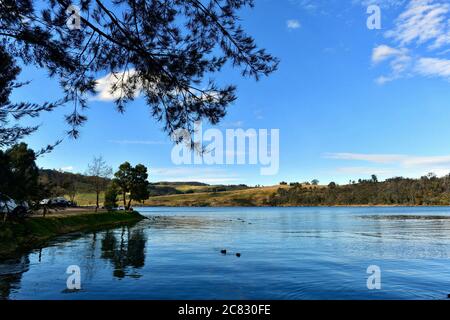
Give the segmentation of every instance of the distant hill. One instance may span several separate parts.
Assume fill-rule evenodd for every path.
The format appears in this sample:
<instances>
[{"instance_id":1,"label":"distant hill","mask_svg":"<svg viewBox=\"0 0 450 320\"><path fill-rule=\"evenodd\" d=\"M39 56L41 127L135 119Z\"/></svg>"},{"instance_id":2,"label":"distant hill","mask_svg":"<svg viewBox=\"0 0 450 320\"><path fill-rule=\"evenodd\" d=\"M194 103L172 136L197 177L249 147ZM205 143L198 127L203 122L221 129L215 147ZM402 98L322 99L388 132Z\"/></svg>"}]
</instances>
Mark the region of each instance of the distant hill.
<instances>
[{"instance_id":1,"label":"distant hill","mask_svg":"<svg viewBox=\"0 0 450 320\"><path fill-rule=\"evenodd\" d=\"M319 206L350 205L404 205L408 206L435 205L450 205L450 175L443 177L437 177L433 174L429 174L418 179L398 177L379 182L375 179L371 180L362 180L341 186L331 183L328 187L311 189L303 186L298 186L288 189L279 189L270 199L268 204L274 206Z\"/></svg>"},{"instance_id":2,"label":"distant hill","mask_svg":"<svg viewBox=\"0 0 450 320\"><path fill-rule=\"evenodd\" d=\"M432 174L416 179L398 177L379 182L375 176L370 180L361 180L344 185L338 185L330 182L329 186L294 183L268 187L249 187L245 185L213 185L197 182L158 182L150 184L150 199L144 202L147 206L209 206L213 207L222 206L329 206L368 205L450 205L450 175L439 178ZM54 195L64 195L75 194L74 199L81 205L92 205L95 200L92 178L81 174L76 174L51 170L41 170L41 181L49 183L53 186ZM111 180L105 179L106 184Z\"/></svg>"},{"instance_id":3,"label":"distant hill","mask_svg":"<svg viewBox=\"0 0 450 320\"><path fill-rule=\"evenodd\" d=\"M79 205L90 205L95 203L95 195L94 178L82 174L78 174L49 169L40 169L40 178L41 182L49 186L53 196L67 196L74 199ZM149 187L150 197L173 195L178 195L211 192L220 192L249 189L247 185L211 185L199 182L170 182L164 181L160 182L150 183ZM102 179L104 187L110 183L111 179ZM100 198L103 199L103 194Z\"/></svg>"},{"instance_id":4,"label":"distant hill","mask_svg":"<svg viewBox=\"0 0 450 320\"><path fill-rule=\"evenodd\" d=\"M269 202L272 196L280 189L289 189L289 186L273 186L269 187L264 187L239 189L217 192L199 192L192 194L185 194L171 195L152 197L149 200L145 201L145 205L152 206L197 207L219 207L240 206L244 207L255 206L270 206Z\"/></svg>"},{"instance_id":5,"label":"distant hill","mask_svg":"<svg viewBox=\"0 0 450 320\"><path fill-rule=\"evenodd\" d=\"M161 182L154 183L152 184L159 185L177 186L187 185L192 186L209 186L209 184L198 182L163 182L165 181Z\"/></svg>"},{"instance_id":6,"label":"distant hill","mask_svg":"<svg viewBox=\"0 0 450 320\"><path fill-rule=\"evenodd\" d=\"M81 193L86 193L95 192L93 177L88 176L81 174L66 172L62 172L57 170L47 169L42 169L39 171L40 175L40 181L45 184L50 185L52 189L55 196L63 195L69 191L76 189L76 192ZM102 179L105 185L109 184L110 179Z\"/></svg>"},{"instance_id":7,"label":"distant hill","mask_svg":"<svg viewBox=\"0 0 450 320\"><path fill-rule=\"evenodd\" d=\"M285 183L279 186L254 188L249 188L245 190L234 190L222 192L206 192L202 193L159 196L150 198L145 204L151 206L195 206L199 207L208 206L212 207L229 206L373 206L450 206L450 175L439 178L432 174L416 179L397 177L380 182L375 179L355 181L345 185L338 185L332 182L327 186L313 186L309 184L300 184L294 183L289 185Z\"/></svg>"}]
</instances>

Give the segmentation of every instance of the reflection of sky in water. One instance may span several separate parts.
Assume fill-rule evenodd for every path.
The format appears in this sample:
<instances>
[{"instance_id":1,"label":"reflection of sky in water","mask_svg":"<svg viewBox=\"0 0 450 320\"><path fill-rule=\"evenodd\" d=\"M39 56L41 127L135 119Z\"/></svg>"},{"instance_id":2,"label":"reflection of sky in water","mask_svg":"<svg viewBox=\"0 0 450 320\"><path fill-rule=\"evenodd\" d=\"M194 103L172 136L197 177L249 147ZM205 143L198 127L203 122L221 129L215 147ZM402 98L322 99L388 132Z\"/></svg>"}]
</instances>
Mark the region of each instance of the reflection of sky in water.
<instances>
[{"instance_id":1,"label":"reflection of sky in water","mask_svg":"<svg viewBox=\"0 0 450 320\"><path fill-rule=\"evenodd\" d=\"M450 285L450 211L446 208L191 208L148 208L141 210L151 218L133 226L87 234L62 237L43 249L34 251L17 260L0 264L0 292L9 298L70 299L108 298L121 299L234 299L369 298L446 298ZM82 273L82 292L72 293L65 291L66 277L65 270L70 265L79 265ZM366 289L366 268L370 265L379 265L382 270L382 290L375 292ZM224 256L219 253L225 247L230 254ZM242 253L241 259L234 256L238 252Z\"/></svg>"}]
</instances>

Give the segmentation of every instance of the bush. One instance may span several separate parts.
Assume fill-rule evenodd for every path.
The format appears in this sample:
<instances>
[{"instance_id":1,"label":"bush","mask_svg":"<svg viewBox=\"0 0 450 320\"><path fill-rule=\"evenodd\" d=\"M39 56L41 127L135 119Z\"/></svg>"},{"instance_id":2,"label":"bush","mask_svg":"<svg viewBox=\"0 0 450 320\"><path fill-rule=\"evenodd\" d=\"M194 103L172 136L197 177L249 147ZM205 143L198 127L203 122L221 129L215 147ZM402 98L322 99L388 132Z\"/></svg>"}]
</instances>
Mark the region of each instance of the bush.
<instances>
[{"instance_id":1,"label":"bush","mask_svg":"<svg viewBox=\"0 0 450 320\"><path fill-rule=\"evenodd\" d=\"M119 196L119 191L117 187L113 182L112 184L110 184L105 192L105 196L104 207L108 210L110 210L114 209L118 207L117 200L118 194Z\"/></svg>"}]
</instances>

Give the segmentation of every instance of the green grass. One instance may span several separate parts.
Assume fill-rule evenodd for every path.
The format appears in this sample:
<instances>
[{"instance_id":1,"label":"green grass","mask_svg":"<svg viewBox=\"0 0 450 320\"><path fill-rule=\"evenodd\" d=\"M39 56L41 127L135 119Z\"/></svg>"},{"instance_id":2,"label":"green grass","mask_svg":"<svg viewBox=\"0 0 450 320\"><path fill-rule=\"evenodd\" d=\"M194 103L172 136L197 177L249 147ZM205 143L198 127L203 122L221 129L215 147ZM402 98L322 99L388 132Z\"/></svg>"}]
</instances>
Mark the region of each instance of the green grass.
<instances>
[{"instance_id":1,"label":"green grass","mask_svg":"<svg viewBox=\"0 0 450 320\"><path fill-rule=\"evenodd\" d=\"M279 188L290 189L291 187L286 185L280 186L280 185L229 191L211 192L211 188L215 186L172 185L162 185L173 187L180 191L184 192L188 190L195 190L195 193L169 195L157 196L153 196L144 202L144 206L172 206L176 207L189 206L199 207L208 206L213 207L264 206L268 206L267 202L271 195L275 194ZM83 193L77 195L76 202L82 206L95 205L95 194L91 193ZM118 196L118 204L123 206L122 196ZM132 206L140 206L143 204L132 202ZM308 188L321 188L324 186L308 186ZM101 206L104 197L102 193L100 198Z\"/></svg>"},{"instance_id":2,"label":"green grass","mask_svg":"<svg viewBox=\"0 0 450 320\"><path fill-rule=\"evenodd\" d=\"M22 250L35 247L40 244L58 235L79 231L87 231L114 225L128 223L136 223L144 218L136 212L107 212L105 213L81 213L76 215L52 217L35 217L26 219L22 221L8 221L4 224L0 224L0 258L4 258L13 255Z\"/></svg>"},{"instance_id":3,"label":"green grass","mask_svg":"<svg viewBox=\"0 0 450 320\"><path fill-rule=\"evenodd\" d=\"M272 187L265 187L231 191L198 193L174 195L152 197L148 200L144 202L146 206L172 206L177 207L188 206L195 206L199 207L206 206L212 207L241 206L267 206L267 201L280 187L285 188L290 188L287 186L274 186Z\"/></svg>"},{"instance_id":4,"label":"green grass","mask_svg":"<svg viewBox=\"0 0 450 320\"><path fill-rule=\"evenodd\" d=\"M75 197L74 201L80 206L95 206L96 204L96 194L94 193L80 193L75 196ZM103 204L104 198L104 192L101 192L99 198L100 206L104 205ZM66 199L69 199L69 196L66 195Z\"/></svg>"}]
</instances>

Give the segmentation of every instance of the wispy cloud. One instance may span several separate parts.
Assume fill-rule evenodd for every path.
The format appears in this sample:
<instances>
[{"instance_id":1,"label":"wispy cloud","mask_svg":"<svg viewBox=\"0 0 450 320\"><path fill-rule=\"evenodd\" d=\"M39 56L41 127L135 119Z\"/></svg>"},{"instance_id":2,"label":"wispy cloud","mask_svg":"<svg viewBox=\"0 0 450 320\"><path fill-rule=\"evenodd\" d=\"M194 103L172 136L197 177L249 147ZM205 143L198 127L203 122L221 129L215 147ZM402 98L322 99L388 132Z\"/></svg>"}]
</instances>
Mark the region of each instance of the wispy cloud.
<instances>
[{"instance_id":1,"label":"wispy cloud","mask_svg":"<svg viewBox=\"0 0 450 320\"><path fill-rule=\"evenodd\" d=\"M445 53L448 53L450 49L450 4L439 0L411 0L400 15L396 18L394 27L384 34L386 40L392 41L391 45L382 44L374 48L372 54L372 63L377 64L384 61L389 60L391 70L390 74L379 76L376 80L377 83L382 84L400 78L415 76L438 77L450 80L450 58L445 58Z\"/></svg>"},{"instance_id":2,"label":"wispy cloud","mask_svg":"<svg viewBox=\"0 0 450 320\"><path fill-rule=\"evenodd\" d=\"M366 7L370 5L377 5L383 8L387 9L401 6L409 0L353 0L349 1L335 0L289 0L290 3L307 12L313 13L317 13L328 14L331 12L326 9L333 5L338 4L342 7L348 5L352 6L355 5Z\"/></svg>"},{"instance_id":3,"label":"wispy cloud","mask_svg":"<svg viewBox=\"0 0 450 320\"><path fill-rule=\"evenodd\" d=\"M316 11L321 5L318 0L289 0L290 3L297 6L302 9L312 12Z\"/></svg>"},{"instance_id":4,"label":"wispy cloud","mask_svg":"<svg viewBox=\"0 0 450 320\"><path fill-rule=\"evenodd\" d=\"M326 158L344 160L350 160L365 161L375 163L391 163L399 161L406 156L401 155L385 154L369 154L347 153L327 153L323 155Z\"/></svg>"},{"instance_id":5,"label":"wispy cloud","mask_svg":"<svg viewBox=\"0 0 450 320\"><path fill-rule=\"evenodd\" d=\"M287 20L286 23L287 28L292 30L293 29L297 29L301 27L301 25L299 21L294 19L290 19L292 20Z\"/></svg>"},{"instance_id":6,"label":"wispy cloud","mask_svg":"<svg viewBox=\"0 0 450 320\"><path fill-rule=\"evenodd\" d=\"M336 172L348 175L365 175L365 176L374 174L379 175L390 175L394 174L394 170L385 168L362 167L361 167L340 167L336 169Z\"/></svg>"},{"instance_id":7,"label":"wispy cloud","mask_svg":"<svg viewBox=\"0 0 450 320\"><path fill-rule=\"evenodd\" d=\"M240 120L232 122L227 122L220 125L220 127L227 128L242 128L244 125L244 121Z\"/></svg>"},{"instance_id":8,"label":"wispy cloud","mask_svg":"<svg viewBox=\"0 0 450 320\"><path fill-rule=\"evenodd\" d=\"M450 10L450 4L431 0L412 0L409 4L406 9L396 20L396 24L393 30L387 31L386 36L393 39L402 46L414 43L419 45L428 44L428 48L433 49L438 48L450 43L450 30L448 20L448 14Z\"/></svg>"},{"instance_id":9,"label":"wispy cloud","mask_svg":"<svg viewBox=\"0 0 450 320\"><path fill-rule=\"evenodd\" d=\"M258 120L262 120L264 118L263 114L263 110L261 109L255 109L257 110L253 110L255 111L253 112L256 119Z\"/></svg>"},{"instance_id":10,"label":"wispy cloud","mask_svg":"<svg viewBox=\"0 0 450 320\"><path fill-rule=\"evenodd\" d=\"M160 145L167 144L167 142L163 141L142 140L141 140L109 140L108 142L117 144L126 145Z\"/></svg>"},{"instance_id":11,"label":"wispy cloud","mask_svg":"<svg viewBox=\"0 0 450 320\"><path fill-rule=\"evenodd\" d=\"M437 76L446 78L450 79L450 60L441 59L435 58L420 58L417 63L415 67L417 72L422 75L427 76L435 77Z\"/></svg>"},{"instance_id":12,"label":"wispy cloud","mask_svg":"<svg viewBox=\"0 0 450 320\"><path fill-rule=\"evenodd\" d=\"M71 172L75 169L74 168L73 166L64 166L66 167L62 167L58 169L58 171L67 172Z\"/></svg>"},{"instance_id":13,"label":"wispy cloud","mask_svg":"<svg viewBox=\"0 0 450 320\"><path fill-rule=\"evenodd\" d=\"M375 65L376 64L391 58L400 56L404 55L404 51L390 47L386 45L381 45L376 47L375 47L372 52L372 61Z\"/></svg>"},{"instance_id":14,"label":"wispy cloud","mask_svg":"<svg viewBox=\"0 0 450 320\"><path fill-rule=\"evenodd\" d=\"M328 153L323 155L325 158L341 160L362 161L377 164L392 164L400 166L409 168L414 167L420 167L443 166L450 167L450 155L436 156L417 156L398 154L371 154L349 153Z\"/></svg>"},{"instance_id":15,"label":"wispy cloud","mask_svg":"<svg viewBox=\"0 0 450 320\"><path fill-rule=\"evenodd\" d=\"M334 172L350 175L366 175L375 174L385 176L390 176L401 175L413 177L419 177L431 171L439 176L450 174L450 155L436 156L420 156L400 154L375 154L353 153L327 153L322 156L329 159L362 163L364 164L360 166L339 166Z\"/></svg>"},{"instance_id":16,"label":"wispy cloud","mask_svg":"<svg viewBox=\"0 0 450 320\"><path fill-rule=\"evenodd\" d=\"M243 180L239 176L228 171L219 169L212 168L198 167L195 168L191 167L169 167L167 168L154 168L151 170L151 174L161 181L178 182L193 181L206 183L211 184L226 184L237 183Z\"/></svg>"},{"instance_id":17,"label":"wispy cloud","mask_svg":"<svg viewBox=\"0 0 450 320\"><path fill-rule=\"evenodd\" d=\"M375 5L379 5L380 7L385 8L397 7L402 5L408 0L353 0L353 3L362 5L363 6Z\"/></svg>"}]
</instances>

